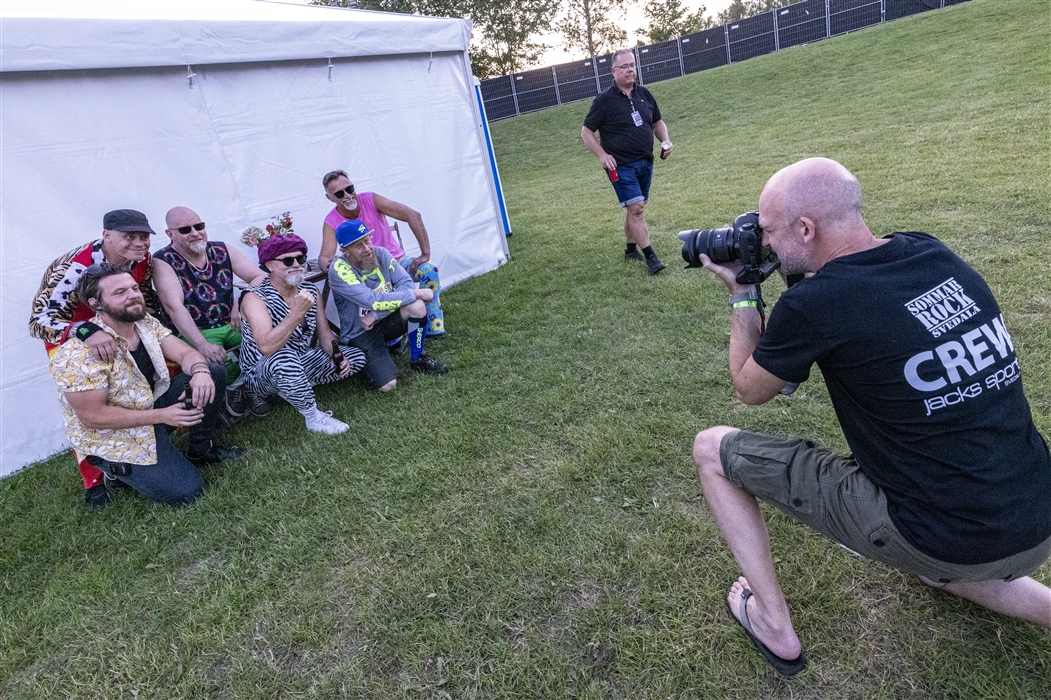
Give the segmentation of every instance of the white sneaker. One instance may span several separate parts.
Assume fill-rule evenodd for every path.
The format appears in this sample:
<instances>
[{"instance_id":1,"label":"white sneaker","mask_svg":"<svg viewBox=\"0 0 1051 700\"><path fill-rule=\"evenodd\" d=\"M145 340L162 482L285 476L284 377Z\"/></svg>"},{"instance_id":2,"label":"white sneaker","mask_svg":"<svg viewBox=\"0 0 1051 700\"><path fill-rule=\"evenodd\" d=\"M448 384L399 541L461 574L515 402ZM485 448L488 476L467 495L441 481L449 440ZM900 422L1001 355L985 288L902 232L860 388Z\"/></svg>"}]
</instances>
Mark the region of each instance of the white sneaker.
<instances>
[{"instance_id":1,"label":"white sneaker","mask_svg":"<svg viewBox=\"0 0 1051 700\"><path fill-rule=\"evenodd\" d=\"M316 409L312 416L306 417L306 428L311 431L329 434L333 435L342 433L348 430L350 426L337 419L332 417L331 411L323 412Z\"/></svg>"}]
</instances>

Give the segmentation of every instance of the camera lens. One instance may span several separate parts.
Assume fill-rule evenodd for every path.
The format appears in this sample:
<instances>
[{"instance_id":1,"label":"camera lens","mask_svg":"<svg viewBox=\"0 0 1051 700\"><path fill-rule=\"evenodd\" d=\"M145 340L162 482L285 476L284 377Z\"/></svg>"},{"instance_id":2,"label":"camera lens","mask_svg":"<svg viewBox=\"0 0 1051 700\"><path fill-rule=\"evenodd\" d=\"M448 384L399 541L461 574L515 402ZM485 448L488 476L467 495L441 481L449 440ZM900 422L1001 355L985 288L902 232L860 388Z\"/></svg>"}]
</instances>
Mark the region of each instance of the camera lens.
<instances>
[{"instance_id":1,"label":"camera lens","mask_svg":"<svg viewBox=\"0 0 1051 700\"><path fill-rule=\"evenodd\" d=\"M686 231L680 232L677 236L683 241L682 256L690 267L700 267L701 263L699 258L700 254L707 255L712 262L722 264L737 259L733 229L729 227L724 228Z\"/></svg>"}]
</instances>

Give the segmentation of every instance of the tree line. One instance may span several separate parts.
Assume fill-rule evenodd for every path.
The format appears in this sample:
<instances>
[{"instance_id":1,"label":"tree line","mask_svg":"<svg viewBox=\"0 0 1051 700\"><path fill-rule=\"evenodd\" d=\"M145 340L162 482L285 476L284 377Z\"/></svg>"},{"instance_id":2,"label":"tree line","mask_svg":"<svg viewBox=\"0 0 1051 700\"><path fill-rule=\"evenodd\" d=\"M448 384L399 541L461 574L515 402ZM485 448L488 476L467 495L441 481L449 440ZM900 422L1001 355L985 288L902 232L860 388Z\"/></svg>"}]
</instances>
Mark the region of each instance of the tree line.
<instances>
[{"instance_id":1,"label":"tree line","mask_svg":"<svg viewBox=\"0 0 1051 700\"><path fill-rule=\"evenodd\" d=\"M624 14L627 7L643 0L355 0L310 0L310 4L433 16L469 18L474 23L470 53L473 73L480 79L519 72L539 65L541 56L551 46L540 41L540 35L551 31L561 37L563 48L584 58L605 54L628 45L628 33L624 26ZM704 6L691 13L681 0L646 0L642 9L648 25L636 29L640 44L656 43L755 15L799 0L734 0L727 8L709 17Z\"/></svg>"}]
</instances>

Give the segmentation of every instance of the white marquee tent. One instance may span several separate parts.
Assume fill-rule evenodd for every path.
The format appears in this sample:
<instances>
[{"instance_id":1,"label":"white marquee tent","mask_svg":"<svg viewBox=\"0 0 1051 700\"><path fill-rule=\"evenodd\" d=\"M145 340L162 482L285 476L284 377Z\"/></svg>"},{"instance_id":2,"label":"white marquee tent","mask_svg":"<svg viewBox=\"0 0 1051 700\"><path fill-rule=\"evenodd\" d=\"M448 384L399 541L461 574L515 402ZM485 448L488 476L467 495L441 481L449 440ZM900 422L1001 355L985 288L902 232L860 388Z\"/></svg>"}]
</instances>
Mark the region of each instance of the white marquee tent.
<instances>
[{"instance_id":1,"label":"white marquee tent","mask_svg":"<svg viewBox=\"0 0 1051 700\"><path fill-rule=\"evenodd\" d=\"M163 214L174 205L191 206L208 224L209 237L237 245L254 260L254 252L239 244L239 234L248 224L263 225L280 212L291 211L295 228L317 254L323 217L330 207L319 180L329 169L346 169L360 190L374 190L421 211L432 241L432 255L446 285L494 269L507 260L507 221L476 84L468 60L470 22L252 0L180 0L171 3L136 0L6 0L0 3L0 261L0 476L66 448L57 394L47 369L43 345L26 332L31 301L49 262L61 254L100 236L104 212L129 207L145 212L157 233L153 251L165 245ZM416 242L406 234L406 246L412 253Z\"/></svg>"}]
</instances>

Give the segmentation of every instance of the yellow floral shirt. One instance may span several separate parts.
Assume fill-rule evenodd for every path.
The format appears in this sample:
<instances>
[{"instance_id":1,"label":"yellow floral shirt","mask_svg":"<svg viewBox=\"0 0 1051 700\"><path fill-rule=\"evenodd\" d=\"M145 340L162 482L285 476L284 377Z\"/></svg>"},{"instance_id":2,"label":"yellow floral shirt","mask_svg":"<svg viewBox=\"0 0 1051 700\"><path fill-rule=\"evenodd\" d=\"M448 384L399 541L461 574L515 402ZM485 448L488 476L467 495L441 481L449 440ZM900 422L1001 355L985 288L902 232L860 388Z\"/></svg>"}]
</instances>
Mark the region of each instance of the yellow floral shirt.
<instances>
[{"instance_id":1,"label":"yellow floral shirt","mask_svg":"<svg viewBox=\"0 0 1051 700\"><path fill-rule=\"evenodd\" d=\"M118 351L114 360L107 364L94 359L85 343L73 337L53 352L50 362L50 371L57 384L64 416L66 434L79 457L94 455L110 461L152 466L157 462L156 440L153 425L118 429L89 429L82 424L65 398L64 394L108 388L107 404L134 410L147 410L153 408L155 397L163 394L171 384L160 343L172 333L152 316L147 315L143 320L136 322L140 340L145 345L155 370L155 389L151 392L149 384L138 368L128 348L127 342L97 316L91 321L116 339Z\"/></svg>"}]
</instances>

